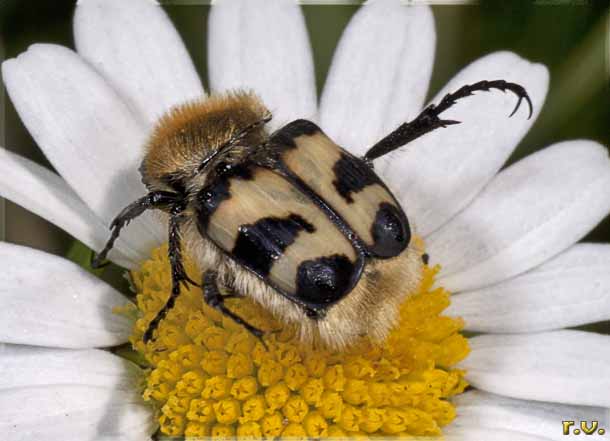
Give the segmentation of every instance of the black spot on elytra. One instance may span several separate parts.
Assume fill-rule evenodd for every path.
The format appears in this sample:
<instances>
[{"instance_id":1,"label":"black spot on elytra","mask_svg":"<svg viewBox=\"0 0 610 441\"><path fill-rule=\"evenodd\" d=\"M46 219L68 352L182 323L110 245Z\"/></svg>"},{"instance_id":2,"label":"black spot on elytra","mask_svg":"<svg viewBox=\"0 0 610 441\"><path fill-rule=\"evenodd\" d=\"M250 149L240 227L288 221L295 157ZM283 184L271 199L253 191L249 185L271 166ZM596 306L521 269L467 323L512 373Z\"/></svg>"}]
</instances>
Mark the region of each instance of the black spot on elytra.
<instances>
[{"instance_id":1,"label":"black spot on elytra","mask_svg":"<svg viewBox=\"0 0 610 441\"><path fill-rule=\"evenodd\" d=\"M286 218L269 217L258 220L255 224L241 225L235 245L231 253L236 260L262 277L267 276L274 262L282 256L285 249L295 241L298 234L303 230L312 234L315 230L314 226L297 214L292 214Z\"/></svg>"},{"instance_id":2,"label":"black spot on elytra","mask_svg":"<svg viewBox=\"0 0 610 441\"><path fill-rule=\"evenodd\" d=\"M377 256L387 258L399 255L409 244L411 237L411 233L407 218L399 208L389 203L381 203L376 214L375 220L371 228L371 232L374 242L371 248L371 252Z\"/></svg>"},{"instance_id":3,"label":"black spot on elytra","mask_svg":"<svg viewBox=\"0 0 610 441\"><path fill-rule=\"evenodd\" d=\"M303 230L307 231L308 233L312 233L316 231L315 227L300 216L296 214L291 214L288 218L297 223L301 226Z\"/></svg>"},{"instance_id":4,"label":"black spot on elytra","mask_svg":"<svg viewBox=\"0 0 610 441\"><path fill-rule=\"evenodd\" d=\"M430 264L429 263L429 260L430 258L428 254L427 253L423 253L421 257L422 257L422 262L426 265Z\"/></svg>"},{"instance_id":5,"label":"black spot on elytra","mask_svg":"<svg viewBox=\"0 0 610 441\"><path fill-rule=\"evenodd\" d=\"M335 175L335 180L333 180L333 184L338 193L349 203L354 203L351 193L356 193L368 186L379 182L379 179L372 169L363 161L359 159L346 154L342 153L340 158L333 167L333 171Z\"/></svg>"},{"instance_id":6,"label":"black spot on elytra","mask_svg":"<svg viewBox=\"0 0 610 441\"><path fill-rule=\"evenodd\" d=\"M276 144L288 147L295 148L296 146L294 139L304 135L310 136L321 131L321 130L317 125L310 121L303 119L298 119L288 124L277 131L271 136L270 141Z\"/></svg>"},{"instance_id":7,"label":"black spot on elytra","mask_svg":"<svg viewBox=\"0 0 610 441\"><path fill-rule=\"evenodd\" d=\"M207 185L198 192L195 199L197 215L197 225L200 232L204 234L208 227L210 218L216 210L223 202L231 197L230 190L230 179L234 178L246 180L250 180L254 177L249 164L239 164L231 165L224 163L220 163L216 168L216 173Z\"/></svg>"},{"instance_id":8,"label":"black spot on elytra","mask_svg":"<svg viewBox=\"0 0 610 441\"><path fill-rule=\"evenodd\" d=\"M350 292L360 274L355 265L345 255L333 255L318 258L318 259L305 261L300 264L297 271L297 287L295 295L298 299L308 304L327 305L336 302Z\"/></svg>"}]
</instances>

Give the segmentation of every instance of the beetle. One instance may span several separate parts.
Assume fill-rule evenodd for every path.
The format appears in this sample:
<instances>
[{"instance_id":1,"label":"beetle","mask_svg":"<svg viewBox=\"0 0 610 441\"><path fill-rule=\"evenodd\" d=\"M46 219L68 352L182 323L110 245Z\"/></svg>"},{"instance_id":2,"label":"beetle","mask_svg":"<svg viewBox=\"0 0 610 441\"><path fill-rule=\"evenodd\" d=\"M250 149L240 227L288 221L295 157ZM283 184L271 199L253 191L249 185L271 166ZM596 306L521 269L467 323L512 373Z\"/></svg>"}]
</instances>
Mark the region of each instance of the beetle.
<instances>
[{"instance_id":1,"label":"beetle","mask_svg":"<svg viewBox=\"0 0 610 441\"><path fill-rule=\"evenodd\" d=\"M147 209L158 209L168 215L168 249L172 278L172 288L167 302L150 323L144 335L144 342L151 340L157 327L174 305L183 283L197 284L186 274L183 263L183 244L202 270L201 285L205 302L262 338L263 333L234 313L224 304L226 290L251 298L286 323L298 323L300 340L339 349L345 348L363 335L382 341L397 321L399 306L420 281L422 267L427 257L413 240L411 225L399 202L374 170L373 161L430 132L460 122L440 118L440 114L473 92L494 89L513 92L519 99L510 117L517 111L523 99L527 101L531 118L533 108L530 97L521 85L503 80L484 81L465 86L446 95L438 105L430 104L414 119L401 125L370 148L363 157L356 157L335 143L313 122L300 118L270 134L265 128L272 115L253 92L233 91L177 106L159 120L147 144L140 171L149 193L123 209L111 224L111 236L103 251L93 259L93 267L100 267L123 227Z\"/></svg>"}]
</instances>

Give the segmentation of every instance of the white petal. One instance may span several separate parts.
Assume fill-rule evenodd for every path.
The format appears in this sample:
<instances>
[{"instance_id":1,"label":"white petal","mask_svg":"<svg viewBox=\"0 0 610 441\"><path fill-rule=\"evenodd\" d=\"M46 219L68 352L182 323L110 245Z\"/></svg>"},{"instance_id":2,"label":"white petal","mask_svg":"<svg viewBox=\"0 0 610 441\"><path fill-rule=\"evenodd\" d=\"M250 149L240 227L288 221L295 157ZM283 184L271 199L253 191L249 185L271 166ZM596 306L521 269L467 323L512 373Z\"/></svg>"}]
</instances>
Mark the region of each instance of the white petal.
<instances>
[{"instance_id":1,"label":"white petal","mask_svg":"<svg viewBox=\"0 0 610 441\"><path fill-rule=\"evenodd\" d=\"M548 441L551 439L547 437L541 437L530 435L517 431L509 431L497 429L492 429L476 427L463 427L451 425L443 429L444 439L447 441Z\"/></svg>"},{"instance_id":2,"label":"white petal","mask_svg":"<svg viewBox=\"0 0 610 441\"><path fill-rule=\"evenodd\" d=\"M211 87L214 92L222 92L229 89L242 88L250 88L260 96L273 115L272 127L277 128L297 118L315 118L316 110L316 98L312 56L304 19L298 5L290 0L229 0L216 2L210 11L208 40L209 78Z\"/></svg>"},{"instance_id":3,"label":"white petal","mask_svg":"<svg viewBox=\"0 0 610 441\"><path fill-rule=\"evenodd\" d=\"M75 41L78 52L95 67L145 120L151 124L173 106L200 97L205 93L190 57L179 35L168 17L159 5L149 0L79 0L74 19L74 29Z\"/></svg>"},{"instance_id":4,"label":"white petal","mask_svg":"<svg viewBox=\"0 0 610 441\"><path fill-rule=\"evenodd\" d=\"M103 435L96 435L91 441L151 441L151 435L145 432L139 433L132 433L113 436Z\"/></svg>"},{"instance_id":5,"label":"white petal","mask_svg":"<svg viewBox=\"0 0 610 441\"><path fill-rule=\"evenodd\" d=\"M456 91L462 86L484 80L502 79L524 85L532 100L534 113L531 119L527 119L529 109L525 100L513 118L508 117L517 103L517 97L511 92L504 93L493 89L488 92L478 92L457 102L455 106L441 114L440 118L461 121L461 124L434 131L395 152L387 161L388 167L380 171L418 227L418 233L427 235L440 227L470 202L494 176L535 121L542 107L548 88L548 70L542 64L534 64L510 52L498 52L486 56L465 67L442 89L431 102L437 104L448 93Z\"/></svg>"},{"instance_id":6,"label":"white petal","mask_svg":"<svg viewBox=\"0 0 610 441\"><path fill-rule=\"evenodd\" d=\"M141 370L132 363L107 351L92 349L84 350L58 349L0 344L0 390L5 389L33 386L72 385L95 386L129 391L134 389L142 374Z\"/></svg>"},{"instance_id":7,"label":"white petal","mask_svg":"<svg viewBox=\"0 0 610 441\"><path fill-rule=\"evenodd\" d=\"M474 390L457 396L452 400L456 405L458 415L451 425L458 427L483 427L491 429L515 431L560 441L568 438L563 432L562 421L576 421L575 426L569 429L570 434L574 428L579 428L581 421L598 421L598 427L607 430L610 426L610 413L608 409L600 407L578 406L573 406L554 403L518 400ZM594 427L589 424L586 429Z\"/></svg>"},{"instance_id":8,"label":"white petal","mask_svg":"<svg viewBox=\"0 0 610 441\"><path fill-rule=\"evenodd\" d=\"M53 165L87 205L108 225L123 207L146 193L137 170L143 154L142 148L146 132L126 106L98 73L73 52L63 47L54 45L34 45L18 57L4 62L2 66L3 77L10 96L21 118L31 134ZM126 241L144 257L164 238L159 225L151 216L144 215L133 223L124 234Z\"/></svg>"},{"instance_id":9,"label":"white petal","mask_svg":"<svg viewBox=\"0 0 610 441\"><path fill-rule=\"evenodd\" d=\"M153 440L158 441L159 439L158 435L155 434L152 439L150 433L151 429L147 430L142 430L134 432L132 431L128 431L119 435L114 435L98 434L90 441L151 441Z\"/></svg>"},{"instance_id":10,"label":"white petal","mask_svg":"<svg viewBox=\"0 0 610 441\"><path fill-rule=\"evenodd\" d=\"M0 391L0 406L3 410L0 417L0 430L5 441L28 441L42 439L49 441L85 441L124 436L140 439L146 434L150 435L153 431L152 409L143 403L135 390L129 392L91 386L57 385L53 386L6 389Z\"/></svg>"},{"instance_id":11,"label":"white petal","mask_svg":"<svg viewBox=\"0 0 610 441\"><path fill-rule=\"evenodd\" d=\"M103 435L96 435L91 441L151 441L151 435L145 432L139 433L132 433L113 436Z\"/></svg>"},{"instance_id":12,"label":"white petal","mask_svg":"<svg viewBox=\"0 0 610 441\"><path fill-rule=\"evenodd\" d=\"M486 335L470 338L471 354L461 365L467 370L467 380L475 387L486 391L516 398L583 405L610 407L610 336L578 331L566 330L525 335Z\"/></svg>"},{"instance_id":13,"label":"white petal","mask_svg":"<svg viewBox=\"0 0 610 441\"><path fill-rule=\"evenodd\" d=\"M432 70L436 37L433 16L428 6L405 7L397 1L375 1L363 6L354 16L345 31L337 47L321 98L320 117L322 127L335 141L355 154L362 155L375 143L403 122L415 116L420 110L426 95Z\"/></svg>"},{"instance_id":14,"label":"white petal","mask_svg":"<svg viewBox=\"0 0 610 441\"><path fill-rule=\"evenodd\" d=\"M108 237L109 232L102 222L82 201L61 177L27 159L0 148L0 195L16 203L60 227L92 249L102 249ZM108 258L122 266L131 267L136 264L138 255L127 247L120 238Z\"/></svg>"},{"instance_id":15,"label":"white petal","mask_svg":"<svg viewBox=\"0 0 610 441\"><path fill-rule=\"evenodd\" d=\"M493 286L463 293L453 296L450 307L446 311L447 315L462 317L466 322L466 329L479 332L504 333L524 333L571 327L610 319L610 244L578 244L550 261L522 275Z\"/></svg>"},{"instance_id":16,"label":"white petal","mask_svg":"<svg viewBox=\"0 0 610 441\"><path fill-rule=\"evenodd\" d=\"M8 343L71 348L87 348L118 345L127 341L133 323L124 316L113 313L112 309L117 306L123 306L129 301L106 283L74 264L64 259L25 247L0 242L0 261L2 265L0 276L0 341Z\"/></svg>"},{"instance_id":17,"label":"white petal","mask_svg":"<svg viewBox=\"0 0 610 441\"><path fill-rule=\"evenodd\" d=\"M514 431L509 431L476 427L463 427L451 425L443 429L443 433L445 441L549 441L551 438L528 435L522 432Z\"/></svg>"},{"instance_id":18,"label":"white petal","mask_svg":"<svg viewBox=\"0 0 610 441\"><path fill-rule=\"evenodd\" d=\"M606 149L599 144L589 141L570 141L557 144L532 155L501 172L485 189L474 202L442 228L430 236L428 242L431 259L443 267L438 283L455 292L484 286L501 281L525 271L547 260L576 242L591 230L610 210L610 163Z\"/></svg>"}]
</instances>

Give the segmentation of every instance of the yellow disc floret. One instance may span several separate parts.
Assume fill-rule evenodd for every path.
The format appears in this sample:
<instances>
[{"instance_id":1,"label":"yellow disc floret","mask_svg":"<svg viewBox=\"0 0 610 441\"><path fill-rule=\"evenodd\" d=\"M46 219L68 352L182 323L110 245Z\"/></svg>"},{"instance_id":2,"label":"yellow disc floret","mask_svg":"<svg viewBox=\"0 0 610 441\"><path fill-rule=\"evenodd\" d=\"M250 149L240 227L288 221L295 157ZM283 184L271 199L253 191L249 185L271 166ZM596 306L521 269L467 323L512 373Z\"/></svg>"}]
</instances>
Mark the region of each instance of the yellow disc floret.
<instances>
[{"instance_id":1,"label":"yellow disc floret","mask_svg":"<svg viewBox=\"0 0 610 441\"><path fill-rule=\"evenodd\" d=\"M142 337L149 323L163 305L171 289L170 271L166 247L160 247L132 276L137 292L138 317L131 340L135 349L143 355L150 365L143 397L154 406L162 434L173 436L226 438L239 437L272 439L280 436L319 437L346 437L436 435L455 418L455 410L448 398L463 391L466 386L463 371L452 367L469 353L468 341L459 333L463 326L463 320L439 315L449 304L449 292L432 286L438 269L425 266L422 282L401 308L399 325L380 347L366 338L344 353L324 351L302 347L294 337L294 329L283 327L269 314L247 298L227 299L227 306L255 326L267 331L264 344L231 320L204 304L201 289L194 287L183 288L174 308L160 324L155 340L144 345ZM187 263L187 273L197 274L192 264Z\"/></svg>"}]
</instances>

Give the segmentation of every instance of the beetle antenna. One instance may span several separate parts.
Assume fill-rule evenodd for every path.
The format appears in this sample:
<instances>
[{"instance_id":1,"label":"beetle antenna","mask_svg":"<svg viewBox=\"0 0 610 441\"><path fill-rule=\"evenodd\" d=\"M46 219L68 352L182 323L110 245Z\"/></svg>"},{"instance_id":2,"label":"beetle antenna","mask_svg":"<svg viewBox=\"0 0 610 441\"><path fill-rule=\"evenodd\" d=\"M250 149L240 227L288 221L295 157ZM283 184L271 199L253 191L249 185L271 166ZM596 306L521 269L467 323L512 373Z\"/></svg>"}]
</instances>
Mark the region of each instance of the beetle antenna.
<instances>
[{"instance_id":1,"label":"beetle antenna","mask_svg":"<svg viewBox=\"0 0 610 441\"><path fill-rule=\"evenodd\" d=\"M430 104L412 121L404 123L369 149L362 159L369 164L375 159L393 151L414 140L438 128L443 128L460 123L460 121L439 119L439 115L454 105L458 100L472 95L477 91L490 91L490 89L497 89L504 92L509 91L515 94L518 98L516 105L509 117L513 116L520 106L521 102L525 99L529 108L528 120L533 114L533 104L527 92L523 86L503 80L484 80L473 84L463 86L455 92L445 95L438 105Z\"/></svg>"}]
</instances>

